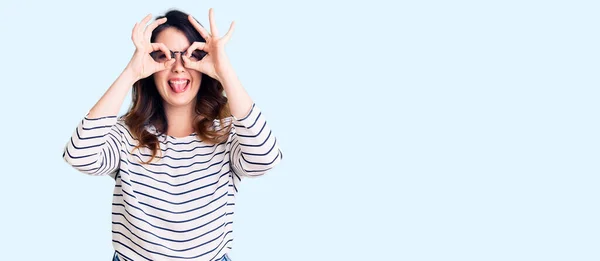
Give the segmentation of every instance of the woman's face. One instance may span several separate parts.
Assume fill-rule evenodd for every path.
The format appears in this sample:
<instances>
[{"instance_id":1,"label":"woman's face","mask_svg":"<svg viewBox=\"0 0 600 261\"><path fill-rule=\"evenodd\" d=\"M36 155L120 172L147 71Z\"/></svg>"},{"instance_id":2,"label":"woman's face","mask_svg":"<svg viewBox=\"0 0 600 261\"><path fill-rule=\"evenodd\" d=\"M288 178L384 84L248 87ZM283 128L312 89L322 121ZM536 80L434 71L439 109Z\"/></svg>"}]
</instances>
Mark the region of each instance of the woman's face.
<instances>
[{"instance_id":1,"label":"woman's face","mask_svg":"<svg viewBox=\"0 0 600 261\"><path fill-rule=\"evenodd\" d=\"M174 107L187 106L193 103L199 90L202 78L202 74L200 72L183 67L183 61L181 58L180 53L176 53L175 56L176 62L170 68L154 73L154 81L158 91L162 97L166 107ZM162 43L170 50L174 52L178 51L181 52L186 51L190 43L184 34L176 28L170 27L165 29L157 35L155 42Z\"/></svg>"}]
</instances>

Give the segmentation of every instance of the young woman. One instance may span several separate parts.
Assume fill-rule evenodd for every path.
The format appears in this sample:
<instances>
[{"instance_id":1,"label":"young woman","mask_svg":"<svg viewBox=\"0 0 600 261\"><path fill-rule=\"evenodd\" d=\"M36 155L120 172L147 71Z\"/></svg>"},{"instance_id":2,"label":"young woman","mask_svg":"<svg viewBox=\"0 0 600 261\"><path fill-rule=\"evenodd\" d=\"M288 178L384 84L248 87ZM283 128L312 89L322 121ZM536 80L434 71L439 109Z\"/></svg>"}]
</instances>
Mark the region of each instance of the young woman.
<instances>
[{"instance_id":1,"label":"young woman","mask_svg":"<svg viewBox=\"0 0 600 261\"><path fill-rule=\"evenodd\" d=\"M146 27L152 16L147 16L133 27L132 39L136 49L128 65L100 99L83 118L67 143L63 155L64 160L76 169L90 175L107 175L115 179L112 209L112 234L115 260L230 260L227 254L232 246L232 227L236 192L242 178L262 175L279 163L283 157L276 139L259 108L251 99L240 83L225 53L225 45L232 35L234 22L224 36L219 37L212 9L209 11L210 33L191 16L176 10L169 11ZM120 117L116 116L130 88L132 88L132 104L127 113Z\"/></svg>"}]
</instances>

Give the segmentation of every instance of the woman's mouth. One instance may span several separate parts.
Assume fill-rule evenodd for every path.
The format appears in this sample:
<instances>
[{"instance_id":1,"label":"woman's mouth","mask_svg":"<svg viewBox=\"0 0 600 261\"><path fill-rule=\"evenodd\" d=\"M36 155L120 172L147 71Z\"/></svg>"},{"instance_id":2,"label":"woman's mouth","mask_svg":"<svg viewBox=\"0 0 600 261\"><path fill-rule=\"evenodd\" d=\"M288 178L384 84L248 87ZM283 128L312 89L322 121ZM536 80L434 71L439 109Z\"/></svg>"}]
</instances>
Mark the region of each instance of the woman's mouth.
<instances>
[{"instance_id":1,"label":"woman's mouth","mask_svg":"<svg viewBox=\"0 0 600 261\"><path fill-rule=\"evenodd\" d=\"M185 91L189 88L190 82L190 80L184 79L173 79L168 81L169 86L170 86L172 91L176 93L181 93Z\"/></svg>"}]
</instances>

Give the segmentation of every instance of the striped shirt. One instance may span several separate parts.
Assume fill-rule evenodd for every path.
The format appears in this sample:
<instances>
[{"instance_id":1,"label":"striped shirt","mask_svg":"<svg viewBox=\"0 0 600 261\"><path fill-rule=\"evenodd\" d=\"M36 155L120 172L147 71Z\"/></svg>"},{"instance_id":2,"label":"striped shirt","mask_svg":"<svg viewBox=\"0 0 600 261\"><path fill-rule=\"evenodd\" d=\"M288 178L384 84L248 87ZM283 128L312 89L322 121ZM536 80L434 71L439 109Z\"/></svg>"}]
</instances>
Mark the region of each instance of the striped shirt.
<instances>
[{"instance_id":1,"label":"striped shirt","mask_svg":"<svg viewBox=\"0 0 600 261\"><path fill-rule=\"evenodd\" d=\"M154 127L148 125L147 130L159 138L161 151L157 153L157 158L149 164L140 163L150 159L151 151L146 148L133 150L138 143L124 122L123 117L111 116L95 118L84 117L65 146L63 157L66 162L79 171L91 175L106 175L115 179L112 208L112 236L113 246L120 260L218 260L232 248L233 234L232 227L236 193L243 177L254 177L262 175L279 163L283 156L276 140L259 108L254 103L248 115L240 119L232 116L225 119L226 124L233 124L227 140L219 144L212 145L201 141L195 133L185 137L175 137L158 133ZM221 128L218 120L214 120L215 130Z\"/></svg>"}]
</instances>

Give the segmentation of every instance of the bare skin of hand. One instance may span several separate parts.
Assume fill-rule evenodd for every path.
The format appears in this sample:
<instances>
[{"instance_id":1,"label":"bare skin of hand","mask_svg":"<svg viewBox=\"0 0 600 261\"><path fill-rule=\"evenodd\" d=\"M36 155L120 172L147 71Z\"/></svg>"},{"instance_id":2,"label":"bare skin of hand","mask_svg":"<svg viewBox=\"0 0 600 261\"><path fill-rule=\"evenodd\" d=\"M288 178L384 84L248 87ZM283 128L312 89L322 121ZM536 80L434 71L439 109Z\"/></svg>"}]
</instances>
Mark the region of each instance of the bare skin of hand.
<instances>
[{"instance_id":1,"label":"bare skin of hand","mask_svg":"<svg viewBox=\"0 0 600 261\"><path fill-rule=\"evenodd\" d=\"M210 33L205 30L191 15L187 17L194 27L207 42L193 42L187 50L187 55L183 56L184 66L187 68L199 71L215 79L220 81L223 75L230 70L230 64L227 56L225 52L225 46L233 34L235 22L232 22L228 31L222 38L217 35L219 35L214 18L214 12L212 8L209 11ZM199 61L193 62L189 58L194 50L201 50L207 53L205 57Z\"/></svg>"},{"instance_id":2,"label":"bare skin of hand","mask_svg":"<svg viewBox=\"0 0 600 261\"><path fill-rule=\"evenodd\" d=\"M163 63L156 62L149 54L154 51L161 51L165 53L166 57L171 57L170 52L164 44L160 43L151 43L150 40L153 30L161 24L166 22L167 18L158 19L146 27L145 26L150 20L152 16L149 14L138 23L136 23L132 31L132 40L136 48L136 49L132 58L127 66L127 68L131 70L135 76L137 80L145 78L158 71L164 70L171 67L175 63L175 59L169 59Z\"/></svg>"}]
</instances>

